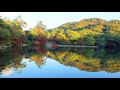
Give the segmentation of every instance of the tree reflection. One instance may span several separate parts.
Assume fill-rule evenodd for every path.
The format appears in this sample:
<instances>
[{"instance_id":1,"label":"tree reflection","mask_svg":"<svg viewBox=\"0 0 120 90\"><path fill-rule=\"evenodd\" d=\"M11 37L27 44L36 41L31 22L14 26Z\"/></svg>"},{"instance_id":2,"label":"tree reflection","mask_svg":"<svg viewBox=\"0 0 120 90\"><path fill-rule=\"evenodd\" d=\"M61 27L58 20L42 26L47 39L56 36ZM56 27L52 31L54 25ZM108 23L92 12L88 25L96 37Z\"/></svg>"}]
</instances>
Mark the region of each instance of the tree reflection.
<instances>
[{"instance_id":1,"label":"tree reflection","mask_svg":"<svg viewBox=\"0 0 120 90\"><path fill-rule=\"evenodd\" d=\"M4 75L6 75L2 73L8 73L12 70L11 69L13 70L14 68L16 70L20 68L23 69L21 68L25 68L26 64L23 62L22 61L23 57L24 59L24 50L19 49L21 48L16 48L12 49L13 48L5 50L0 51L0 73Z\"/></svg>"},{"instance_id":2,"label":"tree reflection","mask_svg":"<svg viewBox=\"0 0 120 90\"><path fill-rule=\"evenodd\" d=\"M36 47L32 48L25 48L15 47L17 48L12 48L5 50L1 50L0 53L0 74L4 75L2 76L7 76L13 73L13 71L17 71L20 75L22 71L22 69L26 67L26 63L24 62L23 61L24 58L29 59L30 59L29 62L35 62L38 67L40 67L45 64L46 59L45 61L44 57L50 52L46 52L44 49L44 51L42 50L41 52L40 46L38 50L37 49L35 50ZM45 49L42 47L41 47L41 48Z\"/></svg>"},{"instance_id":3,"label":"tree reflection","mask_svg":"<svg viewBox=\"0 0 120 90\"><path fill-rule=\"evenodd\" d=\"M87 71L92 72L104 71L113 73L115 72L119 72L120 70L120 49L116 48L117 49L109 49L109 52L108 49L97 49L99 50L88 48L89 49L85 48L87 49L80 48L78 49L70 48L66 49L66 50L63 48L58 48L60 49L55 51L56 50L51 51L51 54L48 56L51 58L58 61L62 64L69 66L78 68L78 69ZM60 50L61 49L61 52Z\"/></svg>"},{"instance_id":4,"label":"tree reflection","mask_svg":"<svg viewBox=\"0 0 120 90\"><path fill-rule=\"evenodd\" d=\"M78 69L90 72L95 72L104 71L113 73L118 72L120 71L120 50L119 48L115 48L109 49L111 48L106 49L102 48L101 49L99 48L95 49L89 48L64 48L48 49L42 46L33 46L35 47L27 48L13 48L5 50L0 51L0 74L7 76L13 73L13 71L18 71L16 72L21 73L22 71L22 69L26 67L26 63L22 61L25 58L29 59L29 62L34 62L40 69L46 62L46 58L50 58L57 61L62 64L64 65L78 68Z\"/></svg>"}]
</instances>

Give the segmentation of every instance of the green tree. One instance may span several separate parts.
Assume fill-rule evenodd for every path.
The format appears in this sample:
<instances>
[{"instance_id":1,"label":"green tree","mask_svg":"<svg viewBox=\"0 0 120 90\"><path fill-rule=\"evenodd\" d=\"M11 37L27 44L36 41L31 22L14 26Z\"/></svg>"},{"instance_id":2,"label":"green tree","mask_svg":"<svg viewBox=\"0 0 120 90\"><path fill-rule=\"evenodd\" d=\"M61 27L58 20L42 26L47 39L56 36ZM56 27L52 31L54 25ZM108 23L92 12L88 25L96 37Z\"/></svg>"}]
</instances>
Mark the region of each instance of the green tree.
<instances>
[{"instance_id":1,"label":"green tree","mask_svg":"<svg viewBox=\"0 0 120 90\"><path fill-rule=\"evenodd\" d=\"M88 35L84 37L84 41L85 45L94 45L95 44L95 40L93 36L89 35Z\"/></svg>"}]
</instances>

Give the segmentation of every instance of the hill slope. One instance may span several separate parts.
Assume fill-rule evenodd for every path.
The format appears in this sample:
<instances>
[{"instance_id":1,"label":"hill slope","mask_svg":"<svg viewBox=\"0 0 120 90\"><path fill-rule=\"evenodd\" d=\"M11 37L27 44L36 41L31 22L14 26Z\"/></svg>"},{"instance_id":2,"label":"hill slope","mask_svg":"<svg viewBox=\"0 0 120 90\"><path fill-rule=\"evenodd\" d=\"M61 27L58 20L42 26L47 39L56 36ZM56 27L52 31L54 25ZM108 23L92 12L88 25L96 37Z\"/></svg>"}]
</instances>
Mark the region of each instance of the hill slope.
<instances>
[{"instance_id":1,"label":"hill slope","mask_svg":"<svg viewBox=\"0 0 120 90\"><path fill-rule=\"evenodd\" d=\"M50 38L56 42L60 44L70 44L87 45L94 45L99 44L103 46L115 46L120 44L120 20L112 20L108 21L98 18L92 18L88 19L84 19L80 21L74 22L70 22L63 24L60 26L56 28L48 30L46 33L47 33L48 38Z\"/></svg>"}]
</instances>

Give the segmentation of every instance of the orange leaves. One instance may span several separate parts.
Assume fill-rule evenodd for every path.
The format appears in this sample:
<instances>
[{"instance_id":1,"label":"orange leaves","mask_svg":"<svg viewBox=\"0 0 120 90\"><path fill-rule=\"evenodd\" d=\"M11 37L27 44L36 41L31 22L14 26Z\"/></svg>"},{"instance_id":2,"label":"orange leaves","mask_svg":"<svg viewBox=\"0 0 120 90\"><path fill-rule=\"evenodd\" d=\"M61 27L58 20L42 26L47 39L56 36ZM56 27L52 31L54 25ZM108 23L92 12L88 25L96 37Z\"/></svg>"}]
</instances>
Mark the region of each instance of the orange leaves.
<instances>
[{"instance_id":1,"label":"orange leaves","mask_svg":"<svg viewBox=\"0 0 120 90\"><path fill-rule=\"evenodd\" d=\"M50 51L47 51L46 54L47 56L51 54Z\"/></svg>"},{"instance_id":2,"label":"orange leaves","mask_svg":"<svg viewBox=\"0 0 120 90\"><path fill-rule=\"evenodd\" d=\"M42 44L38 41L34 41L34 44Z\"/></svg>"},{"instance_id":3,"label":"orange leaves","mask_svg":"<svg viewBox=\"0 0 120 90\"><path fill-rule=\"evenodd\" d=\"M21 45L24 40L24 38L22 37L17 37L13 35L11 35L13 42L13 43L14 46L18 46L20 43Z\"/></svg>"},{"instance_id":4,"label":"orange leaves","mask_svg":"<svg viewBox=\"0 0 120 90\"><path fill-rule=\"evenodd\" d=\"M37 63L41 63L41 62L43 59L44 58L38 55L34 55L30 57L31 60L36 62Z\"/></svg>"}]
</instances>

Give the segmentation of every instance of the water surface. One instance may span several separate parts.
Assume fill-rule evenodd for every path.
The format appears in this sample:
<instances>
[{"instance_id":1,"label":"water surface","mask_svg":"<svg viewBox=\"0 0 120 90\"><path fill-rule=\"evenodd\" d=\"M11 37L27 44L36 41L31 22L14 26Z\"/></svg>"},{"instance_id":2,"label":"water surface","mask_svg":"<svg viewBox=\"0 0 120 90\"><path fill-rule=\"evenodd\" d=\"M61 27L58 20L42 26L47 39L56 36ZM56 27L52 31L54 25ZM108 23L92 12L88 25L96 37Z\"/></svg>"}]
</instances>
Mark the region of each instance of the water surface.
<instances>
[{"instance_id":1,"label":"water surface","mask_svg":"<svg viewBox=\"0 0 120 90\"><path fill-rule=\"evenodd\" d=\"M67 48L61 47L63 48L49 49L45 48L41 46L37 47L21 48L12 48L4 50L0 50L0 78L120 78L120 49L116 48L112 49L94 48L96 49L90 48Z\"/></svg>"}]
</instances>

